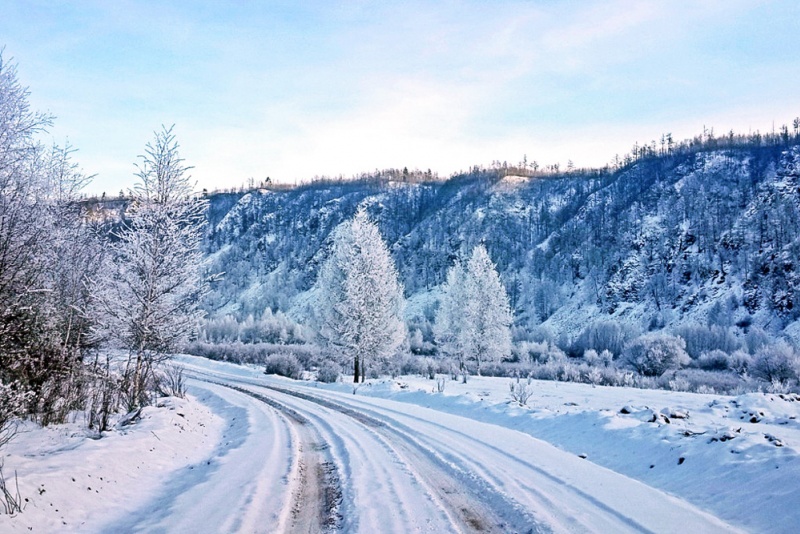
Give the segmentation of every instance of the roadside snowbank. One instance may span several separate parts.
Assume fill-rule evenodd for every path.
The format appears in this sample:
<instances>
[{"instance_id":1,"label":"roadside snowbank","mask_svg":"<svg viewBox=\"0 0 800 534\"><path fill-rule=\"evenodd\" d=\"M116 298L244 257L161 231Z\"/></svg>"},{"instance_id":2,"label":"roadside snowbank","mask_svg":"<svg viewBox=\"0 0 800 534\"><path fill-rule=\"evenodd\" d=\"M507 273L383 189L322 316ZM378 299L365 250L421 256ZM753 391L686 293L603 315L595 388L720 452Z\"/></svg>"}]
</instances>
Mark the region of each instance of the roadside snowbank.
<instances>
[{"instance_id":1,"label":"roadside snowbank","mask_svg":"<svg viewBox=\"0 0 800 534\"><path fill-rule=\"evenodd\" d=\"M82 421L42 428L30 423L24 424L18 436L3 450L6 479L13 478L15 469L19 478L19 490L25 504L24 512L15 516L0 515L0 532L96 532L126 512L145 504L158 489L168 484L172 473L203 460L213 450L223 431L223 419L189 395L188 399L168 398L160 399L156 406L143 408L139 419L134 423L103 434L102 439L91 439Z\"/></svg>"}]
</instances>

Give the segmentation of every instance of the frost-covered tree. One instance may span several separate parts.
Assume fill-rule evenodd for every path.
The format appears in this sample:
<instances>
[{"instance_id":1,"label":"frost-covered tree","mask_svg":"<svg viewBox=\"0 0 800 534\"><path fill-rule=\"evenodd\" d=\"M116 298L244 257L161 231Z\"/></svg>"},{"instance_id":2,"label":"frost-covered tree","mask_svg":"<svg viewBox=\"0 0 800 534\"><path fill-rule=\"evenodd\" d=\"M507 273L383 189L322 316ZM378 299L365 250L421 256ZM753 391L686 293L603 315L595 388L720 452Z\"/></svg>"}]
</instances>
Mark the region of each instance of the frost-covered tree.
<instances>
[{"instance_id":1,"label":"frost-covered tree","mask_svg":"<svg viewBox=\"0 0 800 534\"><path fill-rule=\"evenodd\" d=\"M674 370L689 364L691 360L685 350L687 343L680 337L659 333L648 333L628 343L623 352L622 359L629 366L644 376L659 376L670 370Z\"/></svg>"},{"instance_id":2,"label":"frost-covered tree","mask_svg":"<svg viewBox=\"0 0 800 534\"><path fill-rule=\"evenodd\" d=\"M148 387L154 377L154 366L197 331L199 321L204 315L199 306L199 301L208 291L210 279L205 273L205 262L201 247L205 217L206 201L193 196L193 189L185 162L179 155L179 146L171 128L164 127L146 147L136 174L139 180L131 194L133 200L130 210L130 218L115 235L119 239L112 245L114 257L110 266L111 273L102 293L102 304L106 322L106 332L131 352L126 373L126 390L129 407L145 404L148 400Z\"/></svg>"},{"instance_id":3,"label":"frost-covered tree","mask_svg":"<svg viewBox=\"0 0 800 534\"><path fill-rule=\"evenodd\" d=\"M403 290L393 261L376 225L369 218L365 210L361 207L352 220L341 224L335 229L331 254L321 268L315 287L316 299L313 312L315 329L320 339L329 347L340 351L353 365L355 382L363 381L368 363L372 360L390 357L394 354L407 337L406 327L402 317L404 305Z\"/></svg>"},{"instance_id":4,"label":"frost-covered tree","mask_svg":"<svg viewBox=\"0 0 800 534\"><path fill-rule=\"evenodd\" d=\"M465 267L458 261L449 271L436 321L435 329L437 341L445 354L455 354L463 373L466 361L474 362L479 375L482 364L499 360L511 353L511 335L510 328L513 318L508 297L495 267L483 245L477 245Z\"/></svg>"},{"instance_id":5,"label":"frost-covered tree","mask_svg":"<svg viewBox=\"0 0 800 534\"><path fill-rule=\"evenodd\" d=\"M466 273L462 261L458 259L448 271L446 281L442 288L442 295L439 301L439 307L437 311L433 330L436 343L440 354L457 360L459 372L465 373L465 353L461 343L465 342L463 331L465 327L464 314L468 297L465 292L466 288Z\"/></svg>"},{"instance_id":6,"label":"frost-covered tree","mask_svg":"<svg viewBox=\"0 0 800 534\"><path fill-rule=\"evenodd\" d=\"M89 180L71 160L72 149L55 146L50 150L36 141L36 134L45 130L52 124L49 117L30 110L27 91L17 80L15 66L4 61L0 52L0 382L27 400L25 408L43 424L62 421L69 411L80 407L86 382L84 378L83 353L89 342L90 317L88 313L90 295L85 282L96 266L100 250L77 202L79 191Z\"/></svg>"},{"instance_id":7,"label":"frost-covered tree","mask_svg":"<svg viewBox=\"0 0 800 534\"><path fill-rule=\"evenodd\" d=\"M15 65L5 62L0 53L0 382L8 383L20 377L27 388L26 364L34 355L40 338L41 324L38 318L46 271L47 227L40 219L47 216L46 192L43 174L44 153L34 136L52 123L50 117L31 111L27 100L28 92L17 80Z\"/></svg>"},{"instance_id":8,"label":"frost-covered tree","mask_svg":"<svg viewBox=\"0 0 800 534\"><path fill-rule=\"evenodd\" d=\"M511 337L510 326L513 319L508 297L495 266L483 244L475 247L467 266L467 276L465 282L465 291L469 297L464 312L463 347L466 357L476 362L478 375L480 374L481 364L485 362L495 362L511 354Z\"/></svg>"},{"instance_id":9,"label":"frost-covered tree","mask_svg":"<svg viewBox=\"0 0 800 534\"><path fill-rule=\"evenodd\" d=\"M780 341L774 344L765 346L759 349L755 355L750 369L753 375L768 382L786 383L800 378L800 356L788 343Z\"/></svg>"}]
</instances>

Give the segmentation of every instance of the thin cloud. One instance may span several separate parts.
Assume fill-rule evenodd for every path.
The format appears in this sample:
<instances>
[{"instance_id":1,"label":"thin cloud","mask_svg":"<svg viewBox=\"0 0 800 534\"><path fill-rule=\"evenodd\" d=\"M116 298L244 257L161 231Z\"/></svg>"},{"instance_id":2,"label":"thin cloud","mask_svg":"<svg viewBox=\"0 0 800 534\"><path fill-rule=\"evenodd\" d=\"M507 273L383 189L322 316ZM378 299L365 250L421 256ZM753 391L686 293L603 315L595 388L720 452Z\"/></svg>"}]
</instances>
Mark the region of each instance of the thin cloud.
<instances>
[{"instance_id":1,"label":"thin cloud","mask_svg":"<svg viewBox=\"0 0 800 534\"><path fill-rule=\"evenodd\" d=\"M757 4L742 0L683 3L608 1L577 2L452 0L445 2L252 3L174 2L146 5L136 2L87 2L49 6L11 1L0 23L8 54L19 60L21 80L32 87L31 104L59 116L51 133L57 141L69 137L84 168L99 175L91 189L113 191L133 183L132 164L155 128L173 122L195 177L204 188L237 186L250 177L292 181L319 175L346 175L393 166L429 168L444 175L494 160L520 161L524 154L543 163L602 165L634 144L670 131L677 137L695 134L704 124L727 128L768 128L772 121L787 122L799 113L800 103L789 89L800 82L800 60L787 51L798 49L800 37L788 20L800 16L798 5L790 0Z\"/></svg>"}]
</instances>

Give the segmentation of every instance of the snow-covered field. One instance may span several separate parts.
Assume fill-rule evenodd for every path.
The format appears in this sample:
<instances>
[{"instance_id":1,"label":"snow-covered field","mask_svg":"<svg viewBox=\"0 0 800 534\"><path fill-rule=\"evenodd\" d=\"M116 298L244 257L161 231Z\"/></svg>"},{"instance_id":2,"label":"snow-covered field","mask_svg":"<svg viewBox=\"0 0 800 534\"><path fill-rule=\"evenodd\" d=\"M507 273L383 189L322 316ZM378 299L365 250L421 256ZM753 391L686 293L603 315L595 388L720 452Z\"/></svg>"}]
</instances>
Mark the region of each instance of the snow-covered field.
<instances>
[{"instance_id":1,"label":"snow-covered field","mask_svg":"<svg viewBox=\"0 0 800 534\"><path fill-rule=\"evenodd\" d=\"M433 381L413 376L371 381L356 390L348 383L325 385L264 376L259 370L190 357L179 358L196 378L191 381L189 400L167 399L143 411L142 420L92 441L78 424L36 430L29 425L5 451L6 476L16 468L27 509L16 517L0 516L1 532L100 532L156 531L175 532L288 532L334 530L349 532L528 532L719 531L794 532L800 518L800 463L798 459L800 397L755 394L730 397L533 381L527 407L509 402L509 379L473 378L465 385L448 379L441 394Z\"/></svg>"}]
</instances>

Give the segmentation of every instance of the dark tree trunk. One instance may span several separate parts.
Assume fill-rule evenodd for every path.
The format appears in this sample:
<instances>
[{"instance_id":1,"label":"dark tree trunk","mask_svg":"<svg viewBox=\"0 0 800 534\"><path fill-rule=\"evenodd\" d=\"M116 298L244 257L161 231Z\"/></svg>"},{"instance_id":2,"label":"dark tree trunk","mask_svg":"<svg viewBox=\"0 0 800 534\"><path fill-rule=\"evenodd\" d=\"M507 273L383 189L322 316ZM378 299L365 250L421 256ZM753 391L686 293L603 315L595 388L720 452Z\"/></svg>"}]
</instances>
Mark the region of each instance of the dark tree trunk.
<instances>
[{"instance_id":1,"label":"dark tree trunk","mask_svg":"<svg viewBox=\"0 0 800 534\"><path fill-rule=\"evenodd\" d=\"M360 373L360 361L358 356L356 356L354 362L354 383L359 383Z\"/></svg>"}]
</instances>

